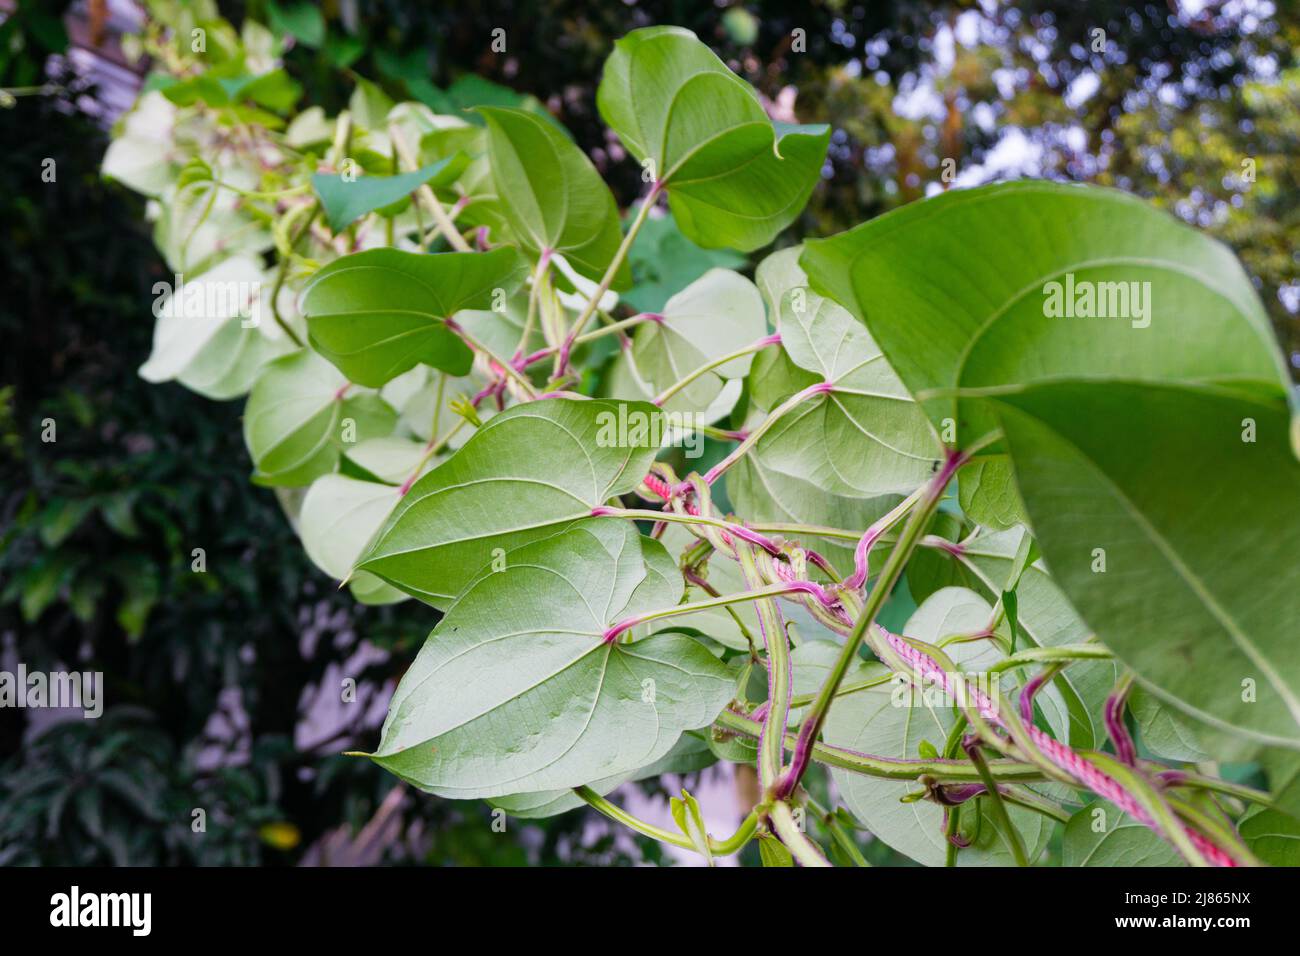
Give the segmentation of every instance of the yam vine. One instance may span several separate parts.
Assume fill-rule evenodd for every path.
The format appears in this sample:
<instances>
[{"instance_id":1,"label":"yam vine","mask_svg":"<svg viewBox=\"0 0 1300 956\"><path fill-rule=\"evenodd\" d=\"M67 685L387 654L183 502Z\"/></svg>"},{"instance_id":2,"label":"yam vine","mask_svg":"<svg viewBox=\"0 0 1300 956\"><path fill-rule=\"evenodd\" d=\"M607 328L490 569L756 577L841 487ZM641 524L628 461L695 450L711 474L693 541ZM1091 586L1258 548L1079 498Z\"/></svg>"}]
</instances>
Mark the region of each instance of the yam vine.
<instances>
[{"instance_id":1,"label":"yam vine","mask_svg":"<svg viewBox=\"0 0 1300 956\"><path fill-rule=\"evenodd\" d=\"M831 129L772 122L757 94L692 33L672 26L634 30L609 52L597 96L601 118L644 172L645 194L624 216L593 163L544 109L493 105L445 116L360 81L347 111L297 110L301 90L275 60L275 41L255 23L190 53L184 24L153 24L145 42L160 65L105 157L104 173L149 197L158 248L178 281L158 293L154 347L140 374L221 400L241 400L253 482L274 489L313 562L364 602L425 601L435 626L397 689L371 760L436 798L486 800L518 817L553 815L585 804L639 833L714 859L760 839L765 863L864 862L849 829L859 828L923 865L1038 864L1059 830L1065 862L1294 863L1298 808L1288 788L1300 763L1300 562L1300 444L1287 372L1250 279L1228 249L1134 197L1097 188L1019 181L939 194L834 236L782 245L821 173ZM761 797L735 834L708 834L694 796L673 800L674 832L633 817L611 795L624 783L724 761L754 765ZM701 272L648 308L631 252L650 230L667 230L699 252ZM1270 769L1273 793L1217 777L1219 764L1251 756ZM821 807L805 784L826 773L842 806Z\"/></svg>"}]
</instances>

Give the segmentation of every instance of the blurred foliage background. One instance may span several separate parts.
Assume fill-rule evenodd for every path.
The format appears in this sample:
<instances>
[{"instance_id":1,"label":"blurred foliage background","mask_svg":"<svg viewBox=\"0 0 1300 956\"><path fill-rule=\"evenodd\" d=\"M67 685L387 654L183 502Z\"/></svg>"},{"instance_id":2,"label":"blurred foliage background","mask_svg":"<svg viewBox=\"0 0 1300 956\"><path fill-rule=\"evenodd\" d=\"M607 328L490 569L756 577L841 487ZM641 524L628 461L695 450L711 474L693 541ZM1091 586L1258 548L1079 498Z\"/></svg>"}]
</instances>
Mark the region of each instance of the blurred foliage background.
<instances>
[{"instance_id":1,"label":"blurred foliage background","mask_svg":"<svg viewBox=\"0 0 1300 956\"><path fill-rule=\"evenodd\" d=\"M150 386L134 374L152 340L151 284L166 277L135 196L99 180L107 97L67 46L113 43L126 3L0 2L0 86L15 91L0 104L0 211L7 257L0 299L0 668L102 670L108 707L103 720L61 719L24 710L0 709L0 864L624 863L663 860L658 846L613 831L584 812L495 833L487 806L414 798L371 764L339 755L372 744L389 693L432 622L424 607L361 608L311 567L270 491L250 486L236 403L216 404L174 385ZM342 109L358 75L443 112L529 93L571 130L627 205L641 192L640 172L601 125L594 92L612 41L637 26L672 22L694 30L765 96L775 117L834 125L825 179L789 237L830 234L938 190L1020 175L1097 182L1140 194L1231 244L1253 276L1293 367L1300 376L1300 18L1293 2L923 2L579 3L560 0L474 5L368 0L286 3L219 3L233 23L249 15L296 39L285 61L312 104ZM707 261L649 235L633 253L640 280L680 284L705 270ZM328 711L345 676L358 681L357 703ZM57 181L41 181L46 158L56 159ZM194 833L195 809L202 809L207 832ZM892 859L878 846L867 848L875 863ZM492 48L493 30L504 30L504 50ZM199 548L207 573L192 571ZM57 441L41 441L51 419Z\"/></svg>"}]
</instances>

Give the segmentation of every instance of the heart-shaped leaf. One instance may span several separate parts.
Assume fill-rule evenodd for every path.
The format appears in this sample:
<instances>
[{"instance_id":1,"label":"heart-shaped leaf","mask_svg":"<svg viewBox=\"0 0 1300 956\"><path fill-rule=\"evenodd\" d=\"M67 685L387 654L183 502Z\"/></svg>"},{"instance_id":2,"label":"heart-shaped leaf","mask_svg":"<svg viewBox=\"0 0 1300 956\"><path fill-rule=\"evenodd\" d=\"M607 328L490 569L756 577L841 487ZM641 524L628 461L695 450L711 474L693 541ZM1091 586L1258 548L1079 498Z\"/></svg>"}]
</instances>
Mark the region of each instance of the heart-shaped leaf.
<instances>
[{"instance_id":1,"label":"heart-shaped leaf","mask_svg":"<svg viewBox=\"0 0 1300 956\"><path fill-rule=\"evenodd\" d=\"M624 617L674 605L681 597L681 579L664 548L623 521L593 521L507 553L503 570L485 570L451 606L398 686L374 761L432 794L456 798L498 797L525 792L564 788L635 771L667 754L684 731L708 725L734 693L734 680L726 666L701 644L684 635L666 632L626 644L603 641L603 630Z\"/></svg>"},{"instance_id":2,"label":"heart-shaped leaf","mask_svg":"<svg viewBox=\"0 0 1300 956\"><path fill-rule=\"evenodd\" d=\"M521 285L528 267L516 249L507 247L483 253L418 254L384 248L361 252L335 260L314 275L305 288L302 304L313 346L353 382L375 388L422 362L457 376L468 373L474 353L444 321L460 309L487 309L496 295L502 302Z\"/></svg>"},{"instance_id":3,"label":"heart-shaped leaf","mask_svg":"<svg viewBox=\"0 0 1300 956\"><path fill-rule=\"evenodd\" d=\"M332 232L339 232L364 215L393 204L408 196L422 185L428 184L435 187L444 187L455 181L468 164L468 157L460 152L413 171L390 176L366 175L349 179L338 173L316 173L310 179L325 212L327 223Z\"/></svg>"},{"instance_id":4,"label":"heart-shaped leaf","mask_svg":"<svg viewBox=\"0 0 1300 956\"><path fill-rule=\"evenodd\" d=\"M496 553L552 534L613 497L633 489L646 474L659 445L653 440L660 413L651 405L598 400L549 399L515 406L493 417L447 461L414 483L358 565L406 592L439 607L455 596Z\"/></svg>"},{"instance_id":5,"label":"heart-shaped leaf","mask_svg":"<svg viewBox=\"0 0 1300 956\"><path fill-rule=\"evenodd\" d=\"M801 261L815 289L835 299L867 325L897 373L941 430L945 418L957 423L959 441L976 440L996 426L991 410L959 397L1003 391L1034 382L1064 379L1217 382L1272 395L1284 395L1288 381L1268 320L1249 279L1229 249L1133 196L1107 189L1040 182L1020 182L950 192L904 207L830 239L807 241Z\"/></svg>"},{"instance_id":6,"label":"heart-shaped leaf","mask_svg":"<svg viewBox=\"0 0 1300 956\"><path fill-rule=\"evenodd\" d=\"M1096 634L1158 694L1205 722L1262 741L1300 749L1300 658L1294 649L1298 623L1295 596L1300 593L1300 467L1288 445L1288 418L1281 400L1264 401L1215 387L1114 383L1037 385L998 403L1019 487L1044 556L1064 592Z\"/></svg>"},{"instance_id":7,"label":"heart-shaped leaf","mask_svg":"<svg viewBox=\"0 0 1300 956\"><path fill-rule=\"evenodd\" d=\"M478 111L487 121L490 163L498 195L502 197L504 213L513 232L524 249L536 257L545 249L560 253L579 274L599 282L612 261L623 238L617 205L606 184L585 154L553 122L526 110L482 107ZM616 289L628 288L632 278L625 259L611 286Z\"/></svg>"},{"instance_id":8,"label":"heart-shaped leaf","mask_svg":"<svg viewBox=\"0 0 1300 956\"><path fill-rule=\"evenodd\" d=\"M771 467L805 480L831 493L860 497L909 492L923 483L936 467L942 450L929 424L865 329L834 302L798 286L782 295L779 323L783 348L796 365L835 385L835 391L807 400L781 418L760 441L765 459Z\"/></svg>"},{"instance_id":9,"label":"heart-shaped leaf","mask_svg":"<svg viewBox=\"0 0 1300 956\"><path fill-rule=\"evenodd\" d=\"M707 249L723 246L749 251L765 245L799 214L819 176L830 134L829 127L773 124L752 88L727 68L691 31L676 27L658 26L635 30L619 40L607 61L597 96L599 112L629 150L668 191L674 217L687 237Z\"/></svg>"},{"instance_id":10,"label":"heart-shaped leaf","mask_svg":"<svg viewBox=\"0 0 1300 956\"><path fill-rule=\"evenodd\" d=\"M396 422L396 413L374 393L348 396L345 389L348 383L332 365L307 349L269 362L252 388L244 414L244 439L256 467L254 481L262 484L292 486L309 484L316 478L336 469L341 449L351 443L389 434Z\"/></svg>"}]
</instances>

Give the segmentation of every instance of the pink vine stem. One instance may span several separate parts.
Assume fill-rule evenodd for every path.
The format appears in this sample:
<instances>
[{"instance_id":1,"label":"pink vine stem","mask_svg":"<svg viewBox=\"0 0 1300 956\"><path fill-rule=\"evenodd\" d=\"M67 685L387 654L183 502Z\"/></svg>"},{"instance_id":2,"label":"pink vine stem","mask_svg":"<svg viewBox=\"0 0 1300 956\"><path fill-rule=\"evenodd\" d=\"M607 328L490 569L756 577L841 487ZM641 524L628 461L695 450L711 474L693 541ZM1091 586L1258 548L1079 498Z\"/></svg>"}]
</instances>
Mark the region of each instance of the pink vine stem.
<instances>
[{"instance_id":1,"label":"pink vine stem","mask_svg":"<svg viewBox=\"0 0 1300 956\"><path fill-rule=\"evenodd\" d=\"M1136 798L1123 785L1069 748L1032 725L1027 723L1026 732L1034 743L1052 763L1147 827L1160 832L1154 819ZM933 659L895 635L881 629L893 649L920 673L940 686L948 694L956 696L957 691L952 676ZM1217 866L1234 867L1239 865L1235 859L1194 829L1184 826L1184 830L1195 848L1210 862ZM982 715L1004 729L1005 725L993 701L976 688L964 688Z\"/></svg>"},{"instance_id":2,"label":"pink vine stem","mask_svg":"<svg viewBox=\"0 0 1300 956\"><path fill-rule=\"evenodd\" d=\"M1036 677L1022 688L1019 703L1028 735L1049 761L1136 820L1159 834L1160 828L1138 799L1118 781L1068 747L1037 728L1031 722L1033 697L1044 681ZM939 684L948 695L957 696L953 677L935 660L893 634L875 625L885 636L891 647L921 674ZM1237 867L1238 861L1196 830L1184 825L1183 829L1194 847L1214 866ZM800 582L798 590L811 595L847 625L852 624L839 601L831 591L813 582ZM967 690L981 714L1005 731L1006 727L995 703L975 687ZM856 552L860 557L857 572L865 572L867 554L872 544L892 523L887 516L872 527L881 526L874 534L870 528L860 541ZM653 473L642 482L649 491L667 501L680 491ZM1122 740L1133 743L1120 723L1118 730L1111 726L1112 703L1108 699L1107 710L1108 725L1121 760L1129 763ZM798 766L809 759L814 741L801 735L797 742L791 766ZM796 584L793 570L783 562L773 562L778 577L787 583ZM688 503L686 509L698 515L698 509ZM722 531L723 541L729 541L727 531Z\"/></svg>"}]
</instances>

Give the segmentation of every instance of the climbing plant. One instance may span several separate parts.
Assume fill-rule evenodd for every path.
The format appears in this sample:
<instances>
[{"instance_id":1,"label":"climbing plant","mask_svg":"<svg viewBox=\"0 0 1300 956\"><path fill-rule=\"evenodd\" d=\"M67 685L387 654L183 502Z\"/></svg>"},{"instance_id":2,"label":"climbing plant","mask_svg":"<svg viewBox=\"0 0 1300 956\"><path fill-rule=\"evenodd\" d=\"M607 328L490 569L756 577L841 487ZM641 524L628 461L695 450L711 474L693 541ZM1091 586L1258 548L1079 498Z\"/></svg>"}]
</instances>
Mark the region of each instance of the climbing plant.
<instances>
[{"instance_id":1,"label":"climbing plant","mask_svg":"<svg viewBox=\"0 0 1300 956\"><path fill-rule=\"evenodd\" d=\"M1293 649L1300 584L1300 444L1286 371L1250 279L1225 247L1132 197L1110 190L1026 181L938 194L831 237L778 247L820 179L831 129L772 122L758 95L689 30L640 28L614 44L597 95L601 118L641 168L645 196L623 217L596 167L543 108L498 92L454 115L388 97L364 79L339 115L305 107L271 33L250 20L240 31L181 13L142 39L160 65L105 156L105 174L150 197L156 242L176 278L156 287L154 349L139 372L219 400L240 400L253 483L273 489L312 561L364 603L422 600L437 623L394 694L372 761L439 798L486 800L509 815L540 817L587 805L643 834L714 859L758 840L765 865L863 862L857 830L926 865L1295 862L1300 823L1300 657ZM755 766L759 800L734 835L709 835L697 799L683 790L670 831L632 816L609 797L622 784L722 761ZM1218 768L1251 759L1265 780L1238 780ZM745 276L746 256L777 245Z\"/></svg>"}]
</instances>

